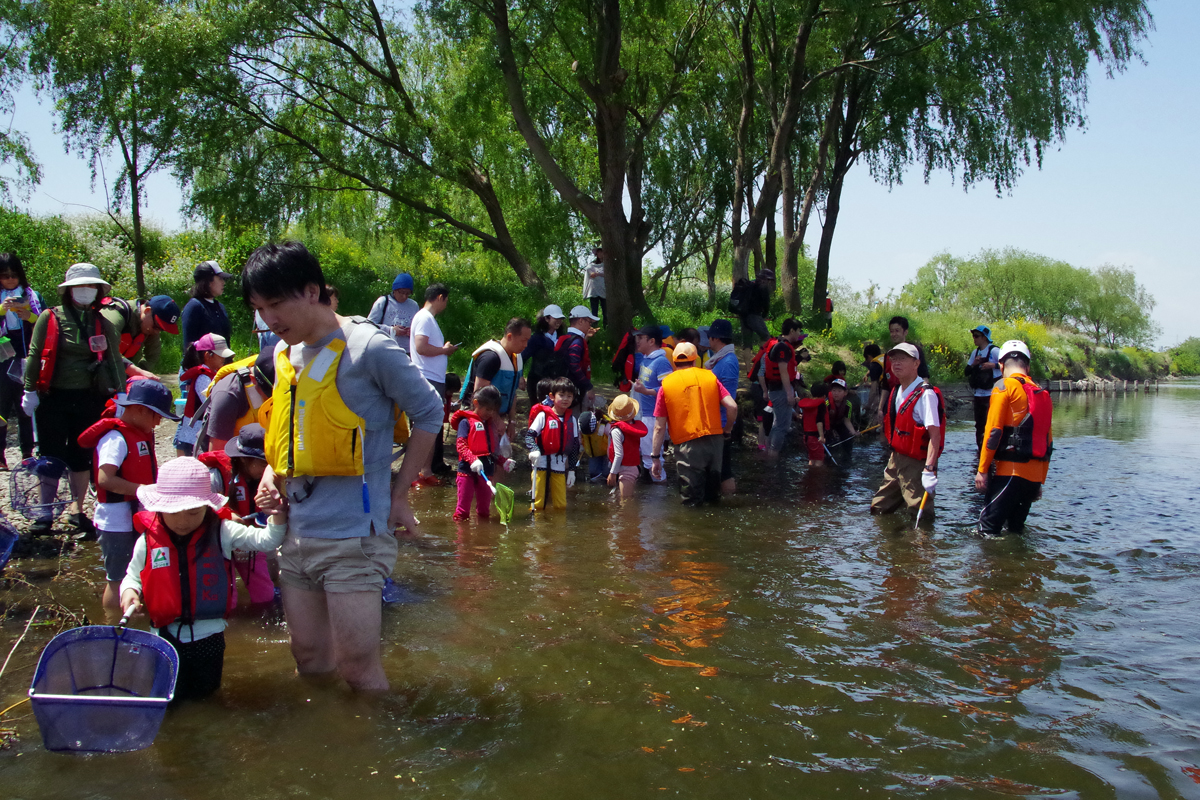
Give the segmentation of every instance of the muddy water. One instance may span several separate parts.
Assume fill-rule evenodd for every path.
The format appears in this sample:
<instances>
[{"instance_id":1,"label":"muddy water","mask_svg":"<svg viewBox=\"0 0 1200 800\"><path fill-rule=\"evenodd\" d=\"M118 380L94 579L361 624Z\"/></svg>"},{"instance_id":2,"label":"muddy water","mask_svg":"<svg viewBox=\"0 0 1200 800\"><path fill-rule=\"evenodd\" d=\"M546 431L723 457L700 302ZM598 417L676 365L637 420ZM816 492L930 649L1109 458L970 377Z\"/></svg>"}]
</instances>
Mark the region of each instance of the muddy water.
<instances>
[{"instance_id":1,"label":"muddy water","mask_svg":"<svg viewBox=\"0 0 1200 800\"><path fill-rule=\"evenodd\" d=\"M672 490L642 486L640 501L619 511L596 486L578 493L568 515L502 526L451 523L452 490L422 490L416 504L426 523L425 538L402 546L396 572L407 601L385 611L384 646L393 693L372 703L294 679L281 620L239 617L230 629L224 688L218 698L170 713L154 747L135 754L77 758L44 752L32 717L19 708L0 722L15 726L21 739L0 757L0 795L13 798L88 797L548 798L861 796L870 797L1196 797L1200 795L1200 536L1195 519L1200 469L1200 385L1175 385L1154 396L1059 398L1052 477L1025 537L982 541L969 532L981 502L970 490L973 431L967 423L952 426L942 468L938 515L930 532L913 535L899 519L875 520L865 512L884 459L876 443L839 456L842 467L810 472L796 459L769 470L744 453L740 463L742 496L716 510L682 510ZM0 687L3 706L22 697L39 642L31 634ZM2 649L21 631L18 619L3 628Z\"/></svg>"}]
</instances>

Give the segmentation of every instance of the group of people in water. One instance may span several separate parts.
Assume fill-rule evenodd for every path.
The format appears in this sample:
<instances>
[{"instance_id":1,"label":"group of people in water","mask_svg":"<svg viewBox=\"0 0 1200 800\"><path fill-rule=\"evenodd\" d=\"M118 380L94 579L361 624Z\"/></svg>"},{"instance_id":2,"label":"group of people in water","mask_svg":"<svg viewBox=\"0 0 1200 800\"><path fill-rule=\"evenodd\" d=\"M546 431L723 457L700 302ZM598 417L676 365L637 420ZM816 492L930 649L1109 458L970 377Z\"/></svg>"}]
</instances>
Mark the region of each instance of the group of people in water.
<instances>
[{"instance_id":1,"label":"group of people in water","mask_svg":"<svg viewBox=\"0 0 1200 800\"><path fill-rule=\"evenodd\" d=\"M0 254L0 284L9 340L19 338L7 372L24 390L0 395L6 417L20 416L22 455L32 454L35 428L41 453L67 462L73 501L66 520L84 539L98 532L106 575L105 606L126 614L140 610L181 655L177 698L204 697L220 686L226 616L238 601L234 575L241 574L253 602L270 602L279 590L299 674L337 673L354 689L380 692L388 687L380 656L381 595L396 560L398 531L421 531L408 500L411 487L436 484L445 423L454 433L456 519L490 518L496 479L517 470L520 444L531 469L531 513L565 508L577 475L607 484L622 501L635 496L638 481L665 481L664 450L669 441L684 504L706 504L737 491L730 448L744 426L743 405L761 424L760 444L767 458L779 458L797 421L809 465L822 466L831 444L879 425L892 452L871 512L915 511L936 495L938 459L944 445L945 407L902 317L892 319L890 349L867 345L867 404L855 403L842 366L809 390L800 374L805 333L793 318L763 344L748 364L749 402L738 404L742 372L729 319L673 333L653 324L627 332L612 362L619 393L605 404L593 385L589 342L600 319L592 308L547 306L534 322L514 317L499 337L475 348L461 382L448 372L446 358L459 347L445 340L436 319L449 300L447 286L431 284L417 306L413 276L402 273L365 318L341 316L317 258L297 242L257 248L240 272L241 293L260 326L260 352L239 359L229 346L228 314L217 300L230 276L213 261L198 266L193 297L183 312L165 295L134 303L109 297L110 286L92 264L75 264L58 287L60 304L50 307L29 287L18 258ZM979 326L967 371L978 394L989 377L976 486L987 494L979 528L986 534L1020 530L1044 480L1051 448L1049 395L1029 378L1030 352L1020 341L993 347L987 327ZM180 415L171 393L151 371L162 333L179 333L181 316L186 341L180 379L186 398ZM164 419L177 422L176 458L158 467L155 430ZM97 490L92 521L83 512L88 482ZM34 521L31 535L50 533L54 519ZM404 456L397 475L391 470L397 444ZM519 418L518 404L527 392L531 410Z\"/></svg>"}]
</instances>

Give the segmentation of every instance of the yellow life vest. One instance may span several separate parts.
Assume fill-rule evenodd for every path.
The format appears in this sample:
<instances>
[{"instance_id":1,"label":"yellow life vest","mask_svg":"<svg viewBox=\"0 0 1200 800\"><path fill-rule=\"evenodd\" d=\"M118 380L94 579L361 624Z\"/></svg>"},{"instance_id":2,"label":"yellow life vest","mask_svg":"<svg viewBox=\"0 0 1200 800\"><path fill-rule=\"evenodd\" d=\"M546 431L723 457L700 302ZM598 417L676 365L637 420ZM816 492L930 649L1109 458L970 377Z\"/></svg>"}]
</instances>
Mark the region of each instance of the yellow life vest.
<instances>
[{"instance_id":1,"label":"yellow life vest","mask_svg":"<svg viewBox=\"0 0 1200 800\"><path fill-rule=\"evenodd\" d=\"M722 433L721 415L720 382L711 371L695 367L690 367L676 370L663 378L660 390L666 407L669 432L672 443L680 444L704 436Z\"/></svg>"},{"instance_id":2,"label":"yellow life vest","mask_svg":"<svg viewBox=\"0 0 1200 800\"><path fill-rule=\"evenodd\" d=\"M582 452L584 456L589 458L596 457L606 457L608 452L609 440L609 436L595 433L589 434L581 434L581 440Z\"/></svg>"},{"instance_id":3,"label":"yellow life vest","mask_svg":"<svg viewBox=\"0 0 1200 800\"><path fill-rule=\"evenodd\" d=\"M252 371L258 356L251 356L244 359L222 366L213 377L204 390L205 397L210 396L213 389L220 380L235 372L241 376L241 382L247 403L247 411L235 422L235 431L239 432L247 425L257 423L267 430L269 426L274 397L266 395L257 407L247 384L253 381ZM258 389L259 394L264 394Z\"/></svg>"},{"instance_id":4,"label":"yellow life vest","mask_svg":"<svg viewBox=\"0 0 1200 800\"><path fill-rule=\"evenodd\" d=\"M393 443L397 445L402 445L406 444L410 436L410 426L406 414L396 406L394 408L395 421L393 429Z\"/></svg>"},{"instance_id":5,"label":"yellow life vest","mask_svg":"<svg viewBox=\"0 0 1200 800\"><path fill-rule=\"evenodd\" d=\"M366 422L346 405L337 389L336 378L341 357L346 347L346 340L335 338L297 374L290 359L290 348L281 349L276 356L276 378L272 398L279 411L272 413L265 444L267 459L276 474L291 476L363 476L365 469L363 444Z\"/></svg>"}]
</instances>

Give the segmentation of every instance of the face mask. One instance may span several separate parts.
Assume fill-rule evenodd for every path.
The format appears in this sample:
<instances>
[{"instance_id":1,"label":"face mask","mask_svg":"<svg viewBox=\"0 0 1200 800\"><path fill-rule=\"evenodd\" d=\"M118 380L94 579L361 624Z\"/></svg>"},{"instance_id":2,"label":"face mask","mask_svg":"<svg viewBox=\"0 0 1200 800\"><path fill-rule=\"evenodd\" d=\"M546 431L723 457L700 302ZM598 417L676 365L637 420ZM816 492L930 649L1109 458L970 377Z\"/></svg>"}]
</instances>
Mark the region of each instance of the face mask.
<instances>
[{"instance_id":1,"label":"face mask","mask_svg":"<svg viewBox=\"0 0 1200 800\"><path fill-rule=\"evenodd\" d=\"M76 305L87 307L91 305L97 297L98 291L95 287L80 287L71 289L72 298Z\"/></svg>"}]
</instances>

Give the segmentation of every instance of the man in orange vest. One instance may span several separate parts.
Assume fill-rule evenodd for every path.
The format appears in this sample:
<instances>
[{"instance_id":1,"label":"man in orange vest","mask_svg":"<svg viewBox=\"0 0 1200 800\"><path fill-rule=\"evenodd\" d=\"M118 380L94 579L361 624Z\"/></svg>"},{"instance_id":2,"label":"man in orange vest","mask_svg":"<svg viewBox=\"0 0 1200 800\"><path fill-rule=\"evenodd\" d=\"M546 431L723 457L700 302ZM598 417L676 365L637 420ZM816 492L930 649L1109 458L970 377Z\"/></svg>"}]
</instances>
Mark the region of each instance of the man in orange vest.
<instances>
[{"instance_id":1,"label":"man in orange vest","mask_svg":"<svg viewBox=\"0 0 1200 800\"><path fill-rule=\"evenodd\" d=\"M1051 425L1052 407L1049 394L1029 377L1030 353L1026 343L1011 339L1000 347L998 360L1003 370L1003 379L993 387L975 483L976 490L986 493L986 502L979 519L979 532L986 536L999 536L1005 526L1009 532L1021 533L1032 503L1041 498L1042 486L1046 479L1053 446ZM989 471L994 462L995 473L989 480Z\"/></svg>"},{"instance_id":2,"label":"man in orange vest","mask_svg":"<svg viewBox=\"0 0 1200 800\"><path fill-rule=\"evenodd\" d=\"M697 351L693 343L683 342L675 346L672 358L675 371L663 378L654 411L655 422L652 446L652 475L657 481L663 477L662 447L668 430L677 450L676 462L680 480L680 490L685 505L698 505L708 500L714 502L719 499L724 438L730 435L737 418L738 408L735 400L711 371L697 368ZM722 426L722 407L727 412Z\"/></svg>"}]
</instances>

